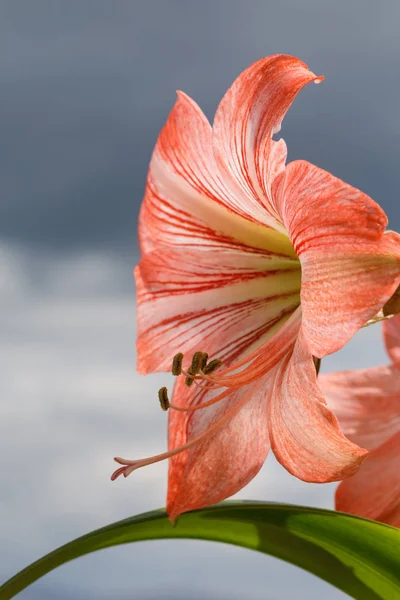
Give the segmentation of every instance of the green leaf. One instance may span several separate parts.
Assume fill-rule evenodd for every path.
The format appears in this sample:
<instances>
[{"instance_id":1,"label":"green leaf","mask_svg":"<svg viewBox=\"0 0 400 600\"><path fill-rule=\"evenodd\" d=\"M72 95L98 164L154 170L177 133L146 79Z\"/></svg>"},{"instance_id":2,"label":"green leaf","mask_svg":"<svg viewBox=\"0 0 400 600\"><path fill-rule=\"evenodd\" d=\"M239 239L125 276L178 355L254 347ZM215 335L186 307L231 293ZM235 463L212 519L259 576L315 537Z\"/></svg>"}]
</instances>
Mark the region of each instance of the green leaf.
<instances>
[{"instance_id":1,"label":"green leaf","mask_svg":"<svg viewBox=\"0 0 400 600\"><path fill-rule=\"evenodd\" d=\"M0 600L7 600L53 569L77 557L111 546L145 540L172 538L190 538L229 543L272 555L302 568L318 576L359 600L400 599L400 531L388 526L337 512L297 506L251 502L227 502L205 509L181 515L176 526L171 525L164 511L158 510L123 520L83 536L61 547L33 563L0 587Z\"/></svg>"}]
</instances>

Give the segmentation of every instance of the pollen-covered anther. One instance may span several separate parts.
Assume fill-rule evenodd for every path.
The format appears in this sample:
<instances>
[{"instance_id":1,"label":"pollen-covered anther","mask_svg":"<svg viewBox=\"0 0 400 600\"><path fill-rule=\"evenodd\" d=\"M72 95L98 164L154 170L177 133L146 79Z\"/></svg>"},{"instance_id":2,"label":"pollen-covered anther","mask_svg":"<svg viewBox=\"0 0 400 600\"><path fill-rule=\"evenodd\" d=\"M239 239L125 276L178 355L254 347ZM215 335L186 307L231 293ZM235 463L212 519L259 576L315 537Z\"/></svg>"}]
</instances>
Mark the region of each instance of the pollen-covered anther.
<instances>
[{"instance_id":1,"label":"pollen-covered anther","mask_svg":"<svg viewBox=\"0 0 400 600\"><path fill-rule=\"evenodd\" d=\"M166 387L164 386L159 389L158 394L160 405L163 411L167 411L170 405L169 399L168 396L168 391Z\"/></svg>"},{"instance_id":2,"label":"pollen-covered anther","mask_svg":"<svg viewBox=\"0 0 400 600\"><path fill-rule=\"evenodd\" d=\"M175 355L173 359L172 366L172 373L174 376L178 376L182 374L182 369L183 353L180 352Z\"/></svg>"},{"instance_id":3,"label":"pollen-covered anther","mask_svg":"<svg viewBox=\"0 0 400 600\"><path fill-rule=\"evenodd\" d=\"M193 354L192 362L188 370L187 370L185 383L187 386L191 386L194 380L194 377L199 373L202 368L206 363L208 358L208 354L198 351Z\"/></svg>"},{"instance_id":4,"label":"pollen-covered anther","mask_svg":"<svg viewBox=\"0 0 400 600\"><path fill-rule=\"evenodd\" d=\"M222 365L222 361L220 359L216 358L215 358L205 365L202 370L204 375L208 375L212 373L216 370Z\"/></svg>"}]
</instances>

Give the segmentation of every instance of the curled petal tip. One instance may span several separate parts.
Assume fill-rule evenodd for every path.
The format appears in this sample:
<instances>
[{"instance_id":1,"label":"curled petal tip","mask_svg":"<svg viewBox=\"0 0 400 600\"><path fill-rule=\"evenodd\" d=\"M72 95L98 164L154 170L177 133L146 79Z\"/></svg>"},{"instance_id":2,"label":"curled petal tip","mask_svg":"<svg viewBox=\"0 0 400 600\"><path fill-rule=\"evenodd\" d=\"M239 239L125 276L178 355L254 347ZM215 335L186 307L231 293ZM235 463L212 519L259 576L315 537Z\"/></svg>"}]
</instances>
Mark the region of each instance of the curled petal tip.
<instances>
[{"instance_id":1,"label":"curled petal tip","mask_svg":"<svg viewBox=\"0 0 400 600\"><path fill-rule=\"evenodd\" d=\"M316 76L315 80L314 78L314 83L317 84L321 83L324 79L325 78L322 74L321 76Z\"/></svg>"}]
</instances>

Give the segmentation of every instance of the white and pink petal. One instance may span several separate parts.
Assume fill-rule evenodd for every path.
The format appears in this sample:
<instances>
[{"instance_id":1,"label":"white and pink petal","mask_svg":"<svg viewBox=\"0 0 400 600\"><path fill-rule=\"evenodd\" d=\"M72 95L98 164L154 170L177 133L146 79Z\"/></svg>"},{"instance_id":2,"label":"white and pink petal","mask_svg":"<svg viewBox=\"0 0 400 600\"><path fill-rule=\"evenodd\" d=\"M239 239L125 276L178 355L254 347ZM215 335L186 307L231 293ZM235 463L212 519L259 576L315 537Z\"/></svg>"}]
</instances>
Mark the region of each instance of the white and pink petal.
<instances>
[{"instance_id":1,"label":"white and pink petal","mask_svg":"<svg viewBox=\"0 0 400 600\"><path fill-rule=\"evenodd\" d=\"M226 399L215 405L191 414L170 410L169 417L169 450L173 449L210 430L210 434L189 450L170 458L169 463L167 510L170 519L174 520L180 513L200 508L222 501L236 493L251 481L263 465L269 450L269 442L266 424L266 388L264 380L260 379L231 393ZM196 392L184 386L183 379L176 383L173 395L173 401L185 406L209 400L213 392ZM223 426L218 426L218 422L223 421ZM213 433L211 429L217 425Z\"/></svg>"},{"instance_id":2,"label":"white and pink petal","mask_svg":"<svg viewBox=\"0 0 400 600\"><path fill-rule=\"evenodd\" d=\"M319 374L318 383L327 401L329 407L334 413L338 419L342 430L347 437L362 447L372 450L382 444L394 434L400 430L400 372L395 366L383 366L362 370L338 372L330 374Z\"/></svg>"},{"instance_id":3,"label":"white and pink petal","mask_svg":"<svg viewBox=\"0 0 400 600\"><path fill-rule=\"evenodd\" d=\"M228 365L244 352L259 346L277 330L299 305L300 269L278 269L271 257L259 253L186 251L182 253L177 250L167 249L145 255L136 270L138 314L138 372L145 372L169 370L174 355L179 351L189 355L199 350L220 358Z\"/></svg>"},{"instance_id":4,"label":"white and pink petal","mask_svg":"<svg viewBox=\"0 0 400 600\"><path fill-rule=\"evenodd\" d=\"M362 326L380 310L400 284L400 236L393 232L383 233L388 221L382 209L368 196L325 171L305 161L295 161L288 165L284 174L278 177L274 189L276 203L302 266L302 281L301 300L303 315L303 329L312 354L320 358L341 348L354 334Z\"/></svg>"},{"instance_id":5,"label":"white and pink petal","mask_svg":"<svg viewBox=\"0 0 400 600\"><path fill-rule=\"evenodd\" d=\"M291 474L307 482L322 483L340 480L353 474L358 470L367 452L350 441L341 432L337 419L329 409L317 384L315 365L304 334L301 328L293 351L289 353L276 367L274 383L268 404L268 424L272 449L277 459Z\"/></svg>"},{"instance_id":6,"label":"white and pink petal","mask_svg":"<svg viewBox=\"0 0 400 600\"><path fill-rule=\"evenodd\" d=\"M316 77L300 59L286 55L272 55L257 61L240 74L222 99L217 110L213 125L214 152L224 180L229 181L232 186L237 185L247 197L246 210L257 220L286 234L283 222L274 205L271 189L274 180L279 173L283 172L286 159L286 147L283 141L276 142L271 137L280 130L281 122L297 94L308 83L321 81L323 77ZM231 199L237 210L241 210L241 195Z\"/></svg>"},{"instance_id":7,"label":"white and pink petal","mask_svg":"<svg viewBox=\"0 0 400 600\"><path fill-rule=\"evenodd\" d=\"M211 126L195 102L179 91L177 100L157 141L150 164L145 193L139 220L139 236L141 251L145 253L163 245L206 249L210 245L215 248L229 246L232 242L273 252L295 260L296 256L287 235L262 225L262 220L256 218L252 210L252 202L234 181L225 180L220 173L213 154ZM282 152L275 152L271 159L273 163L282 161Z\"/></svg>"},{"instance_id":8,"label":"white and pink petal","mask_svg":"<svg viewBox=\"0 0 400 600\"><path fill-rule=\"evenodd\" d=\"M336 493L336 509L344 512L379 521L395 527L400 527L400 431L368 455L359 471L352 477L342 482L339 486Z\"/></svg>"}]
</instances>

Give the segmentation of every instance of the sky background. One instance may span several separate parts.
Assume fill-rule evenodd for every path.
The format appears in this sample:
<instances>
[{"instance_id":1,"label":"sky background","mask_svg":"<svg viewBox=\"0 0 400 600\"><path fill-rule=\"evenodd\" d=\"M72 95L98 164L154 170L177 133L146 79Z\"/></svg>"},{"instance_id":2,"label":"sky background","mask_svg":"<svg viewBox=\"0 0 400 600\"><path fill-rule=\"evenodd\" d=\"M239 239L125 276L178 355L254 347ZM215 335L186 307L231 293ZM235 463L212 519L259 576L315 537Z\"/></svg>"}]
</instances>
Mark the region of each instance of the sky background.
<instances>
[{"instance_id":1,"label":"sky background","mask_svg":"<svg viewBox=\"0 0 400 600\"><path fill-rule=\"evenodd\" d=\"M152 147L180 88L194 98L210 118L226 89L243 69L262 56L279 52L297 55L316 73L326 75L322 85L305 89L296 100L284 122L281 132L289 147L289 159L305 158L365 191L385 208L392 229L400 229L400 171L399 167L400 123L398 116L400 43L398 32L400 5L397 1L245 0L113 0L0 0L0 331L1 377L0 464L2 479L0 494L0 579L5 579L46 552L76 536L119 519L164 505L167 464L142 469L125 481L110 482L114 455L138 457L162 451L166 443L166 418L157 405L157 388L170 382L167 375L140 377L135 372L135 292L131 270L138 260L136 222ZM166 541L139 544L105 551L62 567L19 595L22 600L212 599L299 600L338 599L347 597L315 577L276 560L233 547L193 541ZM311 486L293 479L271 457L259 475L238 497L332 507L334 486ZM343 351L324 361L323 370L368 366L386 361L378 327L362 330Z\"/></svg>"}]
</instances>

